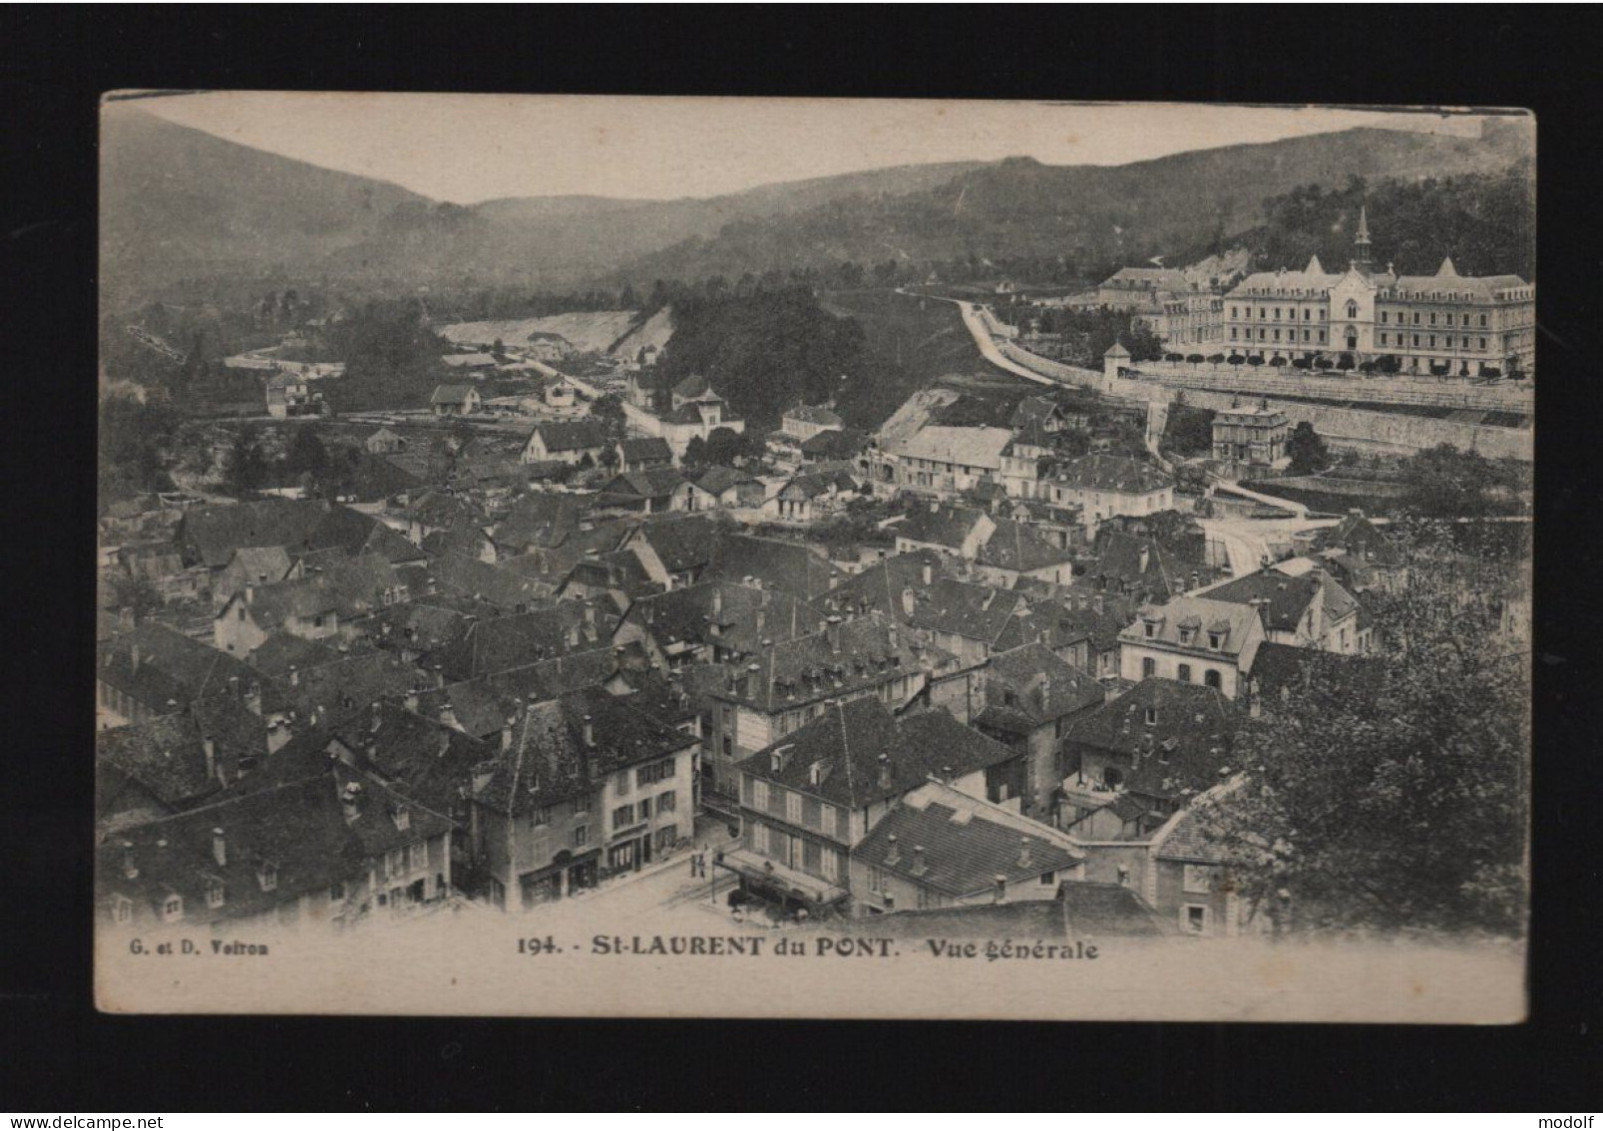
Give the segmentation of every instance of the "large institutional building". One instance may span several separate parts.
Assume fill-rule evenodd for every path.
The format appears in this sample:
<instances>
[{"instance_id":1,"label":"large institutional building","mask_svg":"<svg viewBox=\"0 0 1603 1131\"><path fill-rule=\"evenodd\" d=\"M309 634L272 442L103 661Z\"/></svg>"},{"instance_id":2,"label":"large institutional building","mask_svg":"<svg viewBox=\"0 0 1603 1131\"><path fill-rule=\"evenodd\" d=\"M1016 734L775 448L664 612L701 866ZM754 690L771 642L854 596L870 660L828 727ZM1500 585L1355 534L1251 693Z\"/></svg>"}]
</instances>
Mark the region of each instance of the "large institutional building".
<instances>
[{"instance_id":1,"label":"large institutional building","mask_svg":"<svg viewBox=\"0 0 1603 1131\"><path fill-rule=\"evenodd\" d=\"M1448 257L1434 275L1397 276L1389 264L1383 273L1371 269L1367 217L1361 210L1354 259L1344 273L1327 273L1315 255L1302 271L1258 272L1247 277L1224 297L1225 344L1237 350L1295 358L1348 352L1357 361L1396 356L1404 372L1480 375L1484 369L1534 371L1535 286L1514 275L1461 276Z\"/></svg>"}]
</instances>

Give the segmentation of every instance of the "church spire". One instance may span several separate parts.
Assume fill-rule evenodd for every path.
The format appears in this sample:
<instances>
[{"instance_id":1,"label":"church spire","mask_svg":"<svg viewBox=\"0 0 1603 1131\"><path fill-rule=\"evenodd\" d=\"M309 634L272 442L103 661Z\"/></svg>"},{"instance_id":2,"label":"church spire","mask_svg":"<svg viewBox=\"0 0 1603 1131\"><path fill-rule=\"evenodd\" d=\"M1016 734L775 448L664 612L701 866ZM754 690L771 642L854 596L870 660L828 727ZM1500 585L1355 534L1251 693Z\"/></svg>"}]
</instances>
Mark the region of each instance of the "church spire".
<instances>
[{"instance_id":1,"label":"church spire","mask_svg":"<svg viewBox=\"0 0 1603 1131\"><path fill-rule=\"evenodd\" d=\"M1366 207L1361 205L1355 241L1355 264L1359 270L1367 274L1370 269L1370 248L1371 242L1368 229Z\"/></svg>"}]
</instances>

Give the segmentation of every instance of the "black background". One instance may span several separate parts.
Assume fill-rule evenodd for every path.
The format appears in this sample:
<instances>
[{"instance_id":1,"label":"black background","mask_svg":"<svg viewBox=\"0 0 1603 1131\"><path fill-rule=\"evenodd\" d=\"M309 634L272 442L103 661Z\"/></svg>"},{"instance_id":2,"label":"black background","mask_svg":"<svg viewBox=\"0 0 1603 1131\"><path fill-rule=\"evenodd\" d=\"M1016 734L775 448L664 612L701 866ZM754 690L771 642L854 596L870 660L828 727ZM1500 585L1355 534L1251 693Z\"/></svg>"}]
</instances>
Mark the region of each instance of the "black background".
<instances>
[{"instance_id":1,"label":"black background","mask_svg":"<svg viewBox=\"0 0 1603 1131\"><path fill-rule=\"evenodd\" d=\"M988 1109L1348 1109L1595 1110L1603 1075L1599 839L1598 638L1603 577L1592 533L1599 492L1599 86L1583 8L1538 14L1515 6L1423 8L1314 5L1267 8L969 7L966 22L933 8L723 8L704 17L655 8L340 9L9 9L0 19L0 90L4 133L3 484L3 786L0 795L0 1106L19 1112L354 1109ZM1535 876L1530 1022L1514 1027L656 1022L100 1017L92 1008L89 978L93 605L96 103L100 92L123 87L806 95L1513 106L1535 109L1539 125L1539 414Z\"/></svg>"}]
</instances>

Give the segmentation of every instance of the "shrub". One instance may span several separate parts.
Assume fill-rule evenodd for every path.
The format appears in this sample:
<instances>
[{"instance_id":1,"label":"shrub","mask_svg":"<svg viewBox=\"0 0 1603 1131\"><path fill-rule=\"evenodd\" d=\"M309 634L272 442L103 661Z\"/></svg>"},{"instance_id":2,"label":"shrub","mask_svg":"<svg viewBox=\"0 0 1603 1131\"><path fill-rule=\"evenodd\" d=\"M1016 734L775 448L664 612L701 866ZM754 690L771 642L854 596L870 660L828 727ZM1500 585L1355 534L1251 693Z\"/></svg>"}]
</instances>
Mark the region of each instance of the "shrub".
<instances>
[{"instance_id":1,"label":"shrub","mask_svg":"<svg viewBox=\"0 0 1603 1131\"><path fill-rule=\"evenodd\" d=\"M1265 359L1263 355L1258 354L1256 355L1252 355L1247 358L1248 363L1255 366L1263 365Z\"/></svg>"},{"instance_id":2,"label":"shrub","mask_svg":"<svg viewBox=\"0 0 1603 1131\"><path fill-rule=\"evenodd\" d=\"M1270 360L1270 364L1277 367L1283 367L1288 363L1286 358L1277 354Z\"/></svg>"},{"instance_id":3,"label":"shrub","mask_svg":"<svg viewBox=\"0 0 1603 1131\"><path fill-rule=\"evenodd\" d=\"M1205 358L1209 364L1217 365L1225 362L1226 358L1224 354L1220 353L1216 353Z\"/></svg>"},{"instance_id":4,"label":"shrub","mask_svg":"<svg viewBox=\"0 0 1603 1131\"><path fill-rule=\"evenodd\" d=\"M1187 356L1185 359L1188 363L1195 364L1201 364L1204 360L1203 355L1194 353Z\"/></svg>"},{"instance_id":5,"label":"shrub","mask_svg":"<svg viewBox=\"0 0 1603 1131\"><path fill-rule=\"evenodd\" d=\"M1337 370L1349 371L1353 369L1355 365L1355 360L1351 353L1344 352L1336 364Z\"/></svg>"},{"instance_id":6,"label":"shrub","mask_svg":"<svg viewBox=\"0 0 1603 1131\"><path fill-rule=\"evenodd\" d=\"M1301 370L1307 370L1311 367L1312 363L1307 357L1293 359L1291 363L1292 367Z\"/></svg>"}]
</instances>

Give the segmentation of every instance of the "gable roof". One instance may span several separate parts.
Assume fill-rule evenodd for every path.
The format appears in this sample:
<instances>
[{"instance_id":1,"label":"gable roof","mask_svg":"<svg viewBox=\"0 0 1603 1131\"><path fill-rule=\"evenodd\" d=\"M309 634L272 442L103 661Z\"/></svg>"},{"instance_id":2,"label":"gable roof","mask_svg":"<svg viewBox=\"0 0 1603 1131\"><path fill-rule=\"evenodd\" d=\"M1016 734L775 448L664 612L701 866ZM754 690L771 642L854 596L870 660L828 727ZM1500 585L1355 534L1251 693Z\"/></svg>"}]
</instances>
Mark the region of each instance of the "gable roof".
<instances>
[{"instance_id":1,"label":"gable roof","mask_svg":"<svg viewBox=\"0 0 1603 1131\"><path fill-rule=\"evenodd\" d=\"M948 578L937 578L932 586L915 591L915 608L908 622L914 627L951 634L995 646L1014 617L1028 614L1028 601L1018 593Z\"/></svg>"},{"instance_id":2,"label":"gable roof","mask_svg":"<svg viewBox=\"0 0 1603 1131\"><path fill-rule=\"evenodd\" d=\"M208 694L228 690L230 679L237 678L243 688L260 680L259 674L239 659L158 622L148 621L136 625L132 630L102 643L97 650L96 677L160 714L170 701L175 711Z\"/></svg>"},{"instance_id":3,"label":"gable roof","mask_svg":"<svg viewBox=\"0 0 1603 1131\"><path fill-rule=\"evenodd\" d=\"M944 655L903 637L895 628L872 616L835 625L839 647L831 643L831 632L813 632L742 655L740 660L723 666L722 678L710 693L721 699L747 704L765 714L879 687L889 680L916 675Z\"/></svg>"},{"instance_id":4,"label":"gable roof","mask_svg":"<svg viewBox=\"0 0 1603 1131\"><path fill-rule=\"evenodd\" d=\"M443 384L436 387L431 396L430 404L461 404L469 400L471 396L476 395L476 388L469 384Z\"/></svg>"},{"instance_id":5,"label":"gable roof","mask_svg":"<svg viewBox=\"0 0 1603 1131\"><path fill-rule=\"evenodd\" d=\"M822 602L826 609L852 616L874 611L897 623L908 623L909 616L903 604L903 593L911 589L915 595L924 587L924 570L928 568L932 580L945 572L945 559L937 550L919 549L891 556L855 575L849 576L824 596Z\"/></svg>"},{"instance_id":6,"label":"gable roof","mask_svg":"<svg viewBox=\"0 0 1603 1131\"><path fill-rule=\"evenodd\" d=\"M1059 467L1052 477L1053 482L1082 490L1103 491L1130 494L1146 494L1172 487L1172 480L1152 465L1126 457L1107 454L1093 454L1072 461Z\"/></svg>"},{"instance_id":7,"label":"gable roof","mask_svg":"<svg viewBox=\"0 0 1603 1131\"><path fill-rule=\"evenodd\" d=\"M1052 544L1032 526L1007 519L996 520L996 529L981 547L976 558L979 564L1021 573L1068 564L1075 557L1069 550Z\"/></svg>"},{"instance_id":8,"label":"gable roof","mask_svg":"<svg viewBox=\"0 0 1603 1131\"><path fill-rule=\"evenodd\" d=\"M547 452L559 452L582 451L606 447L606 435L603 426L596 421L582 420L565 422L546 422L536 425L531 435L539 435Z\"/></svg>"},{"instance_id":9,"label":"gable roof","mask_svg":"<svg viewBox=\"0 0 1603 1131\"><path fill-rule=\"evenodd\" d=\"M1317 595L1323 602L1322 614L1328 623L1357 612L1358 602L1349 592L1321 569L1311 569L1299 576L1289 576L1277 569L1267 568L1208 589L1206 595L1210 600L1249 605L1256 600L1268 602L1259 607L1264 626L1267 630L1290 632L1296 631Z\"/></svg>"},{"instance_id":10,"label":"gable roof","mask_svg":"<svg viewBox=\"0 0 1603 1131\"><path fill-rule=\"evenodd\" d=\"M813 600L826 593L840 576L840 571L811 545L745 535L731 535L723 538L717 546L705 577L741 581L749 576L766 587L780 588L803 600Z\"/></svg>"},{"instance_id":11,"label":"gable roof","mask_svg":"<svg viewBox=\"0 0 1603 1131\"><path fill-rule=\"evenodd\" d=\"M986 670L987 688L985 709L975 720L976 725L1010 734L1027 734L1042 724L1103 704L1106 693L1097 679L1067 663L1049 648L1039 643L1032 643L994 655Z\"/></svg>"},{"instance_id":12,"label":"gable roof","mask_svg":"<svg viewBox=\"0 0 1603 1131\"><path fill-rule=\"evenodd\" d=\"M928 425L903 443L895 454L904 459L923 459L962 466L995 470L1001 466L1001 452L1013 437L1006 428Z\"/></svg>"},{"instance_id":13,"label":"gable roof","mask_svg":"<svg viewBox=\"0 0 1603 1131\"><path fill-rule=\"evenodd\" d=\"M923 785L934 774L956 778L1016 758L1014 751L960 723L943 709L897 717L874 695L843 702L835 700L820 717L740 762L737 768L755 777L853 809L901 796ZM819 764L819 782L813 783L813 764Z\"/></svg>"},{"instance_id":14,"label":"gable roof","mask_svg":"<svg viewBox=\"0 0 1603 1131\"><path fill-rule=\"evenodd\" d=\"M1011 884L1076 867L1085 856L1047 826L1017 818L998 807L974 799L935 781L906 793L853 850L853 859L886 870L922 887L930 888L957 899L993 892L998 876Z\"/></svg>"},{"instance_id":15,"label":"gable roof","mask_svg":"<svg viewBox=\"0 0 1603 1131\"><path fill-rule=\"evenodd\" d=\"M1078 745L1114 752L1128 760L1123 788L1132 793L1167 799L1184 799L1217 785L1232 766L1230 751L1234 735L1245 718L1217 689L1152 677L1141 682L1117 698L1070 721L1063 737L1066 750Z\"/></svg>"},{"instance_id":16,"label":"gable roof","mask_svg":"<svg viewBox=\"0 0 1603 1131\"><path fill-rule=\"evenodd\" d=\"M494 755L491 776L474 793L474 801L493 810L516 816L542 806L589 795L615 771L671 755L700 743L695 737L682 733L633 706L626 697L616 697L597 687L567 694L558 699L528 705L513 725L511 745ZM585 743L585 726L589 725L592 743Z\"/></svg>"},{"instance_id":17,"label":"gable roof","mask_svg":"<svg viewBox=\"0 0 1603 1131\"><path fill-rule=\"evenodd\" d=\"M585 508L570 495L558 493L539 493L524 496L516 500L505 517L492 528L492 540L496 545L522 553L532 547L549 548L560 546L579 530Z\"/></svg>"},{"instance_id":18,"label":"gable roof","mask_svg":"<svg viewBox=\"0 0 1603 1131\"><path fill-rule=\"evenodd\" d=\"M482 620L468 620L457 638L439 650L438 660L448 680L463 680L517 668L562 655L592 649L611 639L619 619L607 601L560 601L548 608Z\"/></svg>"},{"instance_id":19,"label":"gable roof","mask_svg":"<svg viewBox=\"0 0 1603 1131\"><path fill-rule=\"evenodd\" d=\"M633 602L621 623L636 624L662 646L677 643L695 645L716 644L729 651L756 652L766 639L770 644L816 633L827 614L782 590L761 589L717 579L642 597Z\"/></svg>"},{"instance_id":20,"label":"gable roof","mask_svg":"<svg viewBox=\"0 0 1603 1131\"><path fill-rule=\"evenodd\" d=\"M1257 649L1264 640L1257 614L1250 606L1204 597L1174 597L1163 605L1147 604L1139 609L1137 621L1121 633L1121 639L1138 644L1157 642L1236 659L1238 668L1243 671L1250 670ZM1221 634L1220 647L1216 650L1208 646L1208 634ZM1180 632L1183 628L1193 633L1191 644L1180 644ZM1155 634L1148 638L1143 624L1149 621L1154 624Z\"/></svg>"},{"instance_id":21,"label":"gable roof","mask_svg":"<svg viewBox=\"0 0 1603 1131\"><path fill-rule=\"evenodd\" d=\"M982 522L991 521L984 511L973 508L936 503L926 507L922 506L914 507L903 520L888 528L898 538L920 543L941 546L954 551L958 551Z\"/></svg>"},{"instance_id":22,"label":"gable roof","mask_svg":"<svg viewBox=\"0 0 1603 1131\"><path fill-rule=\"evenodd\" d=\"M672 450L665 439L655 436L651 437L625 439L619 443L620 454L624 461L629 463L660 460L666 462L672 460Z\"/></svg>"}]
</instances>

